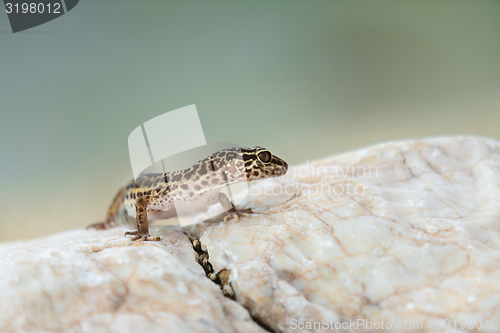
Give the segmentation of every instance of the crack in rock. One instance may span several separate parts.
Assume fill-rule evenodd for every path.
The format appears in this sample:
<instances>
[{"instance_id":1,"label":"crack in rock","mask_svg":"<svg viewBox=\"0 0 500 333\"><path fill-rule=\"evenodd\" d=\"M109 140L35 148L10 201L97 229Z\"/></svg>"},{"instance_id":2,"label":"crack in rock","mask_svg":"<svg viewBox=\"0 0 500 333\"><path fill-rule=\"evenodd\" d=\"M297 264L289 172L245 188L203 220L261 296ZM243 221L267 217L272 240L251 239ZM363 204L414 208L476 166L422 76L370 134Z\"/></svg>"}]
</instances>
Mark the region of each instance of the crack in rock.
<instances>
[{"instance_id":1,"label":"crack in rock","mask_svg":"<svg viewBox=\"0 0 500 333\"><path fill-rule=\"evenodd\" d=\"M204 269L206 277L212 281L219 286L223 295L233 301L237 302L236 296L230 282L231 271L225 268L216 273L215 274L211 264L209 260L209 256L208 252L203 250L200 243L199 239L193 237L186 234L190 240L194 250L197 254L198 257L197 260L200 266ZM258 317L252 315L248 309L247 310L250 316L254 321L257 324L265 330L269 332L280 333L278 330L274 330L264 322Z\"/></svg>"}]
</instances>

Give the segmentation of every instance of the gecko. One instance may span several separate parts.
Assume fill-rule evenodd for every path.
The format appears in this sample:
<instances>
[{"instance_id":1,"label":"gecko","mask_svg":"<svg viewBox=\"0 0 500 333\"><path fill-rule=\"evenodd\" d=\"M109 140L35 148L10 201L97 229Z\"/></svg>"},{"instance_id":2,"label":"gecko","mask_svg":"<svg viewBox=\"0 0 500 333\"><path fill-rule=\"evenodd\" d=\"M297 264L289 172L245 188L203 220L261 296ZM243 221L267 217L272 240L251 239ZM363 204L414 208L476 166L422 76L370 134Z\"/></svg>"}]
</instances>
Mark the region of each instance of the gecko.
<instances>
[{"instance_id":1,"label":"gecko","mask_svg":"<svg viewBox=\"0 0 500 333\"><path fill-rule=\"evenodd\" d=\"M272 154L270 150L257 146L249 148L229 148L223 149L199 161L187 169L172 172L158 173L153 173L142 175L131 181L124 187L120 189L108 209L105 221L91 225L87 228L104 229L111 228L121 223L136 223L138 230L125 232L125 236L132 236L130 240L160 241L160 236L150 236L148 221L156 219L167 219L177 215L175 206L185 205L194 212L201 212L210 206L219 203L228 213L227 217L233 216L237 218L239 212L221 190L228 185L244 182L285 175L288 169L288 164L282 159Z\"/></svg>"}]
</instances>

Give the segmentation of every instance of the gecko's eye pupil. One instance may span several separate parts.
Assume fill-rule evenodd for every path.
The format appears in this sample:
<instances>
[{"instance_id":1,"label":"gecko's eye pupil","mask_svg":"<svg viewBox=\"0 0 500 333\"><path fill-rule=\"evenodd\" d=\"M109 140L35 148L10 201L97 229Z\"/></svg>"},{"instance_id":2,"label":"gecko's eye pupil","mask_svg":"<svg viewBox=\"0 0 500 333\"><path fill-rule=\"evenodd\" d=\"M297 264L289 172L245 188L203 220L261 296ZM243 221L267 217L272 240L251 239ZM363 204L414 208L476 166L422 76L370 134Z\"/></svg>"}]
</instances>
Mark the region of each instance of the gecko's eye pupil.
<instances>
[{"instance_id":1,"label":"gecko's eye pupil","mask_svg":"<svg viewBox=\"0 0 500 333\"><path fill-rule=\"evenodd\" d=\"M261 161L261 162L266 164L270 162L272 156L270 152L266 151L262 151L257 154L258 159Z\"/></svg>"}]
</instances>

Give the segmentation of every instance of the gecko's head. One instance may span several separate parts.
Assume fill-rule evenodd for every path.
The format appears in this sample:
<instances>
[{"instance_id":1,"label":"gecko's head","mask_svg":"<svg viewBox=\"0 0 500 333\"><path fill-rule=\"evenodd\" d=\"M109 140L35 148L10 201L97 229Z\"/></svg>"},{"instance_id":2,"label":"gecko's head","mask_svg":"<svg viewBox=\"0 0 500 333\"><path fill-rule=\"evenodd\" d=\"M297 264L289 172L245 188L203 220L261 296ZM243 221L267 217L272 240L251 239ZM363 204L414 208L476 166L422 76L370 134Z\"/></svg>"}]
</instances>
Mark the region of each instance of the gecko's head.
<instances>
[{"instance_id":1,"label":"gecko's head","mask_svg":"<svg viewBox=\"0 0 500 333\"><path fill-rule=\"evenodd\" d=\"M221 171L226 179L230 183L235 183L245 181L252 181L265 178L278 177L285 175L288 169L288 164L280 158L274 155L267 149L260 147L254 147L250 148L227 148L215 153L207 160L213 166L209 168L217 172Z\"/></svg>"},{"instance_id":2,"label":"gecko's head","mask_svg":"<svg viewBox=\"0 0 500 333\"><path fill-rule=\"evenodd\" d=\"M250 148L241 148L240 155L244 163L242 172L246 175L247 180L250 181L266 178L275 177L279 177L285 175L288 169L288 164L282 159L274 155L267 149L257 146Z\"/></svg>"}]
</instances>

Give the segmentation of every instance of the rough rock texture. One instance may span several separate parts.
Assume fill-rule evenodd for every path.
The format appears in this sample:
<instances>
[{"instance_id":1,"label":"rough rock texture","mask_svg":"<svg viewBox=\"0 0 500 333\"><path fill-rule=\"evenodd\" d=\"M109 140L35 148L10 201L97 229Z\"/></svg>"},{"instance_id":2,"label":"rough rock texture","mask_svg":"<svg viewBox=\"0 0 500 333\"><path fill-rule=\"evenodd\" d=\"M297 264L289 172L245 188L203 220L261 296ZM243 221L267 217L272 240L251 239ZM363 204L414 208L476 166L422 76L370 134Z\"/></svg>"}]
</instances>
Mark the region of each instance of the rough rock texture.
<instances>
[{"instance_id":1,"label":"rough rock texture","mask_svg":"<svg viewBox=\"0 0 500 333\"><path fill-rule=\"evenodd\" d=\"M225 270L219 277L234 293L236 302L222 296L217 285L208 279L198 264L191 244L180 228L164 228L155 232L163 237L162 242L139 242L131 244L122 237L123 230L70 232L43 239L0 246L0 331L67 332L98 331L246 332L269 330L285 332L315 331L370 331L370 327L384 331L500 331L500 142L491 139L468 137L444 137L423 140L386 143L292 168L286 177L256 183L246 201L256 214L225 223L199 224L184 229L185 233L198 237L215 273Z\"/></svg>"},{"instance_id":2,"label":"rough rock texture","mask_svg":"<svg viewBox=\"0 0 500 333\"><path fill-rule=\"evenodd\" d=\"M252 321L245 309L233 301L221 295L220 288L206 277L202 267L197 263L196 256L190 241L181 231L180 227L157 229L162 238L162 242L137 242L132 244L123 237L124 229L104 231L76 231L59 234L44 239L4 245L0 247L0 332L242 332L265 332L262 328Z\"/></svg>"},{"instance_id":3,"label":"rough rock texture","mask_svg":"<svg viewBox=\"0 0 500 333\"><path fill-rule=\"evenodd\" d=\"M253 189L247 204L261 214L252 218L195 229L215 271L225 268L231 271L230 281L238 301L270 327L283 332L291 332L316 322L319 328L355 328L360 331L386 323L385 330L425 331L437 328L444 331L463 328L480 327L485 331L500 331L500 142L490 139L463 137L443 138L416 141L391 142L292 168L287 177L258 183Z\"/></svg>"}]
</instances>

